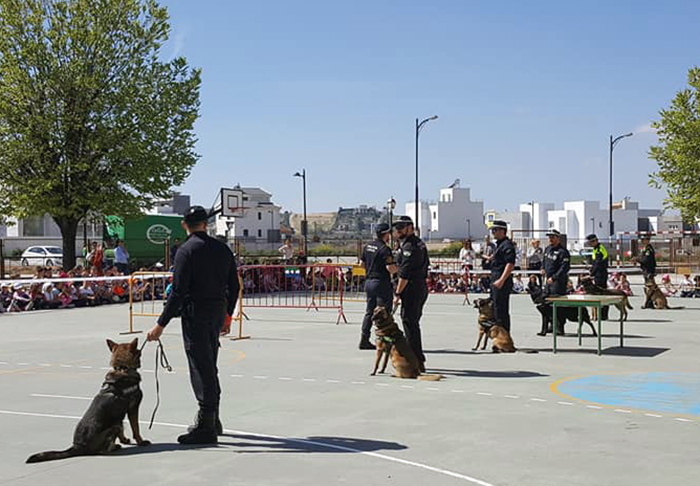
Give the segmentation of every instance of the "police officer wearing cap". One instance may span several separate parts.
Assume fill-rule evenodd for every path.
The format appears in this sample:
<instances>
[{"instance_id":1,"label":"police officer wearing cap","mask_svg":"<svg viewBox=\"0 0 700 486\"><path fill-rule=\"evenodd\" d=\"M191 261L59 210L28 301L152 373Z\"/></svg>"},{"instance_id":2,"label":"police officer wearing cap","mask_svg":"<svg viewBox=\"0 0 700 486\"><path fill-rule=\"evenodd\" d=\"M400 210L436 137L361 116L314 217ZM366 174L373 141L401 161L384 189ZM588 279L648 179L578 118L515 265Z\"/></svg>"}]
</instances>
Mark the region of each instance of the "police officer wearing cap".
<instances>
[{"instance_id":1,"label":"police officer wearing cap","mask_svg":"<svg viewBox=\"0 0 700 486\"><path fill-rule=\"evenodd\" d=\"M497 324L510 332L511 324L509 310L509 301L513 286L512 272L515 265L516 252L513 243L507 236L507 225L506 221L496 220L491 225L490 229L496 242L496 247L490 259L491 267L491 281L490 294L494 311L494 318Z\"/></svg>"},{"instance_id":2,"label":"police officer wearing cap","mask_svg":"<svg viewBox=\"0 0 700 486\"><path fill-rule=\"evenodd\" d=\"M609 255L607 250L604 245L601 244L595 234L591 234L586 237L588 243L593 249L591 257L591 267L589 272L596 286L605 289L607 288L608 277ZM609 313L609 306L603 306L601 314L602 320L607 320Z\"/></svg>"},{"instance_id":3,"label":"police officer wearing cap","mask_svg":"<svg viewBox=\"0 0 700 486\"><path fill-rule=\"evenodd\" d=\"M364 247L361 260L366 272L365 290L367 297L366 312L363 321L359 349L376 349L370 340L372 321L372 314L377 306L384 306L389 313L392 313L393 288L390 276L397 272L391 249L387 245L391 236L391 227L385 223L380 223L376 229L377 239Z\"/></svg>"},{"instance_id":4,"label":"police officer wearing cap","mask_svg":"<svg viewBox=\"0 0 700 486\"><path fill-rule=\"evenodd\" d=\"M209 214L202 206L191 206L185 215L182 224L188 235L187 239L179 248L175 256L172 290L157 323L149 332L147 337L149 341L158 340L171 319L181 314L184 345L189 367L191 385L199 405L199 410L194 425L188 429L188 433L178 436L180 444L197 444L216 443L223 430L219 417L220 388L217 365L220 333L224 324L225 317L233 314L239 290L235 258L229 247L224 243L207 235L206 231Z\"/></svg>"},{"instance_id":5,"label":"police officer wearing cap","mask_svg":"<svg viewBox=\"0 0 700 486\"><path fill-rule=\"evenodd\" d=\"M393 224L400 242L397 261L399 278L396 290L394 305L401 301L401 315L405 336L420 364L421 372L425 371L425 358L422 347L420 324L423 308L428 296L428 290L426 281L430 264L426 245L415 233L413 222L409 216L400 216Z\"/></svg>"},{"instance_id":6,"label":"police officer wearing cap","mask_svg":"<svg viewBox=\"0 0 700 486\"><path fill-rule=\"evenodd\" d=\"M546 279L545 291L545 295L549 297L566 295L567 291L568 275L570 268L570 254L567 249L561 245L561 233L557 230L552 230L547 233L549 241L549 246L545 249L544 256L544 267L543 271ZM562 334L565 320L563 313L559 314L558 332Z\"/></svg>"}]
</instances>

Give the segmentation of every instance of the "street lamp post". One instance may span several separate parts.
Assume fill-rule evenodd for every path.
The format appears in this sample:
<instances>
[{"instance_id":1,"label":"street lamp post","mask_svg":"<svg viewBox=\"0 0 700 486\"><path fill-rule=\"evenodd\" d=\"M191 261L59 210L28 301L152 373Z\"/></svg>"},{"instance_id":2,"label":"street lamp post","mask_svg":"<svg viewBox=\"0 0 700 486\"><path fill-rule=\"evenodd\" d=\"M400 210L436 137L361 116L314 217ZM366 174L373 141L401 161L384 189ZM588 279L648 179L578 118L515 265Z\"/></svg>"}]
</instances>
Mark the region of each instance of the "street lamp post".
<instances>
[{"instance_id":1,"label":"street lamp post","mask_svg":"<svg viewBox=\"0 0 700 486\"><path fill-rule=\"evenodd\" d=\"M590 217L592 224L592 229L591 233L594 234L595 232L595 219L593 216L591 219Z\"/></svg>"},{"instance_id":2,"label":"street lamp post","mask_svg":"<svg viewBox=\"0 0 700 486\"><path fill-rule=\"evenodd\" d=\"M613 174L613 151L616 144L623 138L632 136L634 134L632 132L614 138L610 134L609 157L609 227L609 231L610 241L612 241L614 234L613 209L613 196L612 192Z\"/></svg>"},{"instance_id":3,"label":"street lamp post","mask_svg":"<svg viewBox=\"0 0 700 486\"><path fill-rule=\"evenodd\" d=\"M305 258L308 258L308 233L307 210L306 181L306 174L305 169L302 169L302 172L296 172L293 177L299 177L302 179L303 187L303 214L302 229L302 233L304 240L304 254Z\"/></svg>"},{"instance_id":4,"label":"street lamp post","mask_svg":"<svg viewBox=\"0 0 700 486\"><path fill-rule=\"evenodd\" d=\"M467 219L466 220L468 228L468 239L471 239L470 219L469 218Z\"/></svg>"},{"instance_id":5,"label":"street lamp post","mask_svg":"<svg viewBox=\"0 0 700 486\"><path fill-rule=\"evenodd\" d=\"M415 120L415 217L414 226L420 230L419 221L419 155L418 144L420 131L424 124L432 120L436 120L439 116L435 115L420 121L417 117Z\"/></svg>"},{"instance_id":6,"label":"street lamp post","mask_svg":"<svg viewBox=\"0 0 700 486\"><path fill-rule=\"evenodd\" d=\"M393 212L396 206L396 202L392 195L392 197L387 201L387 208L389 212L389 221L390 229L393 228L393 216ZM391 243L393 249L393 229L390 231Z\"/></svg>"}]
</instances>

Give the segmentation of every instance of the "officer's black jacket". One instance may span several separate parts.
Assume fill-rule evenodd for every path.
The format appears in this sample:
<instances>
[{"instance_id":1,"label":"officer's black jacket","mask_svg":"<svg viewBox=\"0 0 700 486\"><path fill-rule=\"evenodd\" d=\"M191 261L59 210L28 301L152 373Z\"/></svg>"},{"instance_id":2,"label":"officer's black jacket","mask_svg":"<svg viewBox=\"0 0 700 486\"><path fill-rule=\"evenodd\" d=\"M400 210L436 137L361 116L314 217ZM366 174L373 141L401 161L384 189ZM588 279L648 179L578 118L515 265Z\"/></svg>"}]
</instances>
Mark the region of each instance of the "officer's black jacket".
<instances>
[{"instance_id":1,"label":"officer's black jacket","mask_svg":"<svg viewBox=\"0 0 700 486\"><path fill-rule=\"evenodd\" d=\"M516 253L512 241L507 237L502 240L496 242L496 246L491 263L491 269L492 279L495 280L501 277L505 270L507 264L515 264Z\"/></svg>"},{"instance_id":2,"label":"officer's black jacket","mask_svg":"<svg viewBox=\"0 0 700 486\"><path fill-rule=\"evenodd\" d=\"M654 248L649 244L642 250L640 256L638 260L640 264L641 269L646 273L651 274L655 274L656 270L656 260Z\"/></svg>"},{"instance_id":3,"label":"officer's black jacket","mask_svg":"<svg viewBox=\"0 0 700 486\"><path fill-rule=\"evenodd\" d=\"M423 281L427 278L430 264L427 248L424 242L414 234L412 234L403 240L400 246L398 258L398 273L401 278L411 281Z\"/></svg>"},{"instance_id":4,"label":"officer's black jacket","mask_svg":"<svg viewBox=\"0 0 700 486\"><path fill-rule=\"evenodd\" d=\"M568 274L570 269L570 254L567 249L559 245L555 247L550 245L545 250L544 268L546 276L554 281L565 284L568 278Z\"/></svg>"},{"instance_id":5,"label":"officer's black jacket","mask_svg":"<svg viewBox=\"0 0 700 486\"><path fill-rule=\"evenodd\" d=\"M605 284L607 287L607 283L609 260L609 255L603 244L598 244L593 253L593 257L590 270L590 274L597 284Z\"/></svg>"},{"instance_id":6,"label":"officer's black jacket","mask_svg":"<svg viewBox=\"0 0 700 486\"><path fill-rule=\"evenodd\" d=\"M192 305L196 316L198 309L204 312L219 308L224 304L228 314L233 315L239 291L239 285L236 265L234 255L226 244L209 236L204 232L197 232L192 234L180 246L175 256L174 270L172 290L161 315L158 320L158 324L165 327L173 317L177 316L182 308Z\"/></svg>"},{"instance_id":7,"label":"officer's black jacket","mask_svg":"<svg viewBox=\"0 0 700 486\"><path fill-rule=\"evenodd\" d=\"M387 269L387 265L394 265L392 250L381 240L375 240L364 247L361 259L365 268L367 279L378 279L386 283L390 283L391 279L390 275Z\"/></svg>"}]
</instances>

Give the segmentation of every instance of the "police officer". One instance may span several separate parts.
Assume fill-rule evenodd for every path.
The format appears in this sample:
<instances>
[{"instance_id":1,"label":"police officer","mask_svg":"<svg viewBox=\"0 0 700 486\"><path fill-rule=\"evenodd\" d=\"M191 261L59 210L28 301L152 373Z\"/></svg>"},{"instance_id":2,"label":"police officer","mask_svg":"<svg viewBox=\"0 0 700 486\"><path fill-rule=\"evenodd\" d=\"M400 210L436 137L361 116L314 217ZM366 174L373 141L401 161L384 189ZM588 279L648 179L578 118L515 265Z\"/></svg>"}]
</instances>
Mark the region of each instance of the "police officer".
<instances>
[{"instance_id":1,"label":"police officer","mask_svg":"<svg viewBox=\"0 0 700 486\"><path fill-rule=\"evenodd\" d=\"M361 260L366 272L365 290L367 297L366 312L363 321L359 349L376 349L370 340L372 321L372 315L376 306L384 306L388 312L392 312L393 289L390 276L397 272L391 249L387 245L391 236L391 227L385 223L380 223L376 229L377 239L364 247Z\"/></svg>"},{"instance_id":2,"label":"police officer","mask_svg":"<svg viewBox=\"0 0 700 486\"><path fill-rule=\"evenodd\" d=\"M639 263L643 274L645 283L655 283L656 263L655 251L650 242L650 234L643 234L640 238L643 247L638 258ZM653 303L648 294L643 308L654 308Z\"/></svg>"},{"instance_id":3,"label":"police officer","mask_svg":"<svg viewBox=\"0 0 700 486\"><path fill-rule=\"evenodd\" d=\"M509 301L513 286L512 272L514 268L516 255L514 246L512 242L507 236L507 224L503 221L497 220L492 223L490 229L496 242L496 246L491 258L491 284L490 291L496 324L504 328L510 332L511 325L509 311Z\"/></svg>"},{"instance_id":4,"label":"police officer","mask_svg":"<svg viewBox=\"0 0 700 486\"><path fill-rule=\"evenodd\" d=\"M398 272L399 278L395 294L394 306L401 302L401 315L405 336L420 364L421 372L425 371L425 357L423 353L420 323L424 305L428 296L428 291L426 281L430 264L426 245L415 233L413 222L409 216L400 216L393 224L400 242L398 257Z\"/></svg>"},{"instance_id":5,"label":"police officer","mask_svg":"<svg viewBox=\"0 0 700 486\"><path fill-rule=\"evenodd\" d=\"M219 416L220 389L217 365L219 337L226 315L232 315L237 301L239 286L234 255L226 244L206 234L208 213L202 206L191 206L186 213L182 224L189 236L179 248L175 256L172 290L161 315L147 337L149 341L159 339L165 327L174 316L181 315L184 346L188 361L191 384L200 408L195 423L187 433L178 437L180 444L194 444L217 443L217 436L223 432Z\"/></svg>"},{"instance_id":6,"label":"police officer","mask_svg":"<svg viewBox=\"0 0 700 486\"><path fill-rule=\"evenodd\" d=\"M568 274L570 269L570 255L567 249L561 245L561 233L557 230L552 230L547 233L549 245L545 250L544 257L544 272L546 280L545 285L545 296L552 297L565 295L567 292ZM565 319L561 312L558 321L558 332L563 334Z\"/></svg>"},{"instance_id":7,"label":"police officer","mask_svg":"<svg viewBox=\"0 0 700 486\"><path fill-rule=\"evenodd\" d=\"M601 244L595 234L591 234L586 237L588 245L592 247L593 251L591 257L591 267L589 272L596 286L606 289L608 284L608 277L609 255L607 250L604 245ZM607 320L609 313L609 306L603 306L601 313L602 320Z\"/></svg>"}]
</instances>

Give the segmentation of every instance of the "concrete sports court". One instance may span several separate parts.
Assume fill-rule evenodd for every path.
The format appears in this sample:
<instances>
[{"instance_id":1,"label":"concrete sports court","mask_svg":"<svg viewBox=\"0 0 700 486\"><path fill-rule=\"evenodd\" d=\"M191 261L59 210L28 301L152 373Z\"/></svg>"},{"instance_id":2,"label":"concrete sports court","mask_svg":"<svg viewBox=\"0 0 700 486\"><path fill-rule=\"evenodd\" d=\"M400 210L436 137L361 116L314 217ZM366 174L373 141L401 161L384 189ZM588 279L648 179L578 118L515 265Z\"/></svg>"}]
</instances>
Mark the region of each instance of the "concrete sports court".
<instances>
[{"instance_id":1,"label":"concrete sports court","mask_svg":"<svg viewBox=\"0 0 700 486\"><path fill-rule=\"evenodd\" d=\"M697 453L700 442L700 300L674 300L671 305L686 305L685 310L641 310L641 298L633 297L624 349L618 349L617 324L605 322L604 356L595 355L595 340L587 336L578 350L574 323L567 324L568 336L560 340L560 352L553 356L551 336L538 338L539 316L526 295L512 297L513 335L519 348L540 350L537 354L496 355L470 351L476 340L476 309L461 306L462 296L431 295L422 326L429 370L446 376L440 383L400 380L384 376L370 377L374 352L356 350L363 304L347 304L348 325L335 325L335 311L251 309L244 329L253 339L238 341L224 340L219 366L223 390L222 419L227 432L217 447L189 448L178 446L175 439L191 421L195 412L177 321L169 326L163 340L175 373L161 373L161 406L153 430L141 430L155 444L145 448L129 446L111 456L76 458L34 465L23 464L30 453L69 447L74 426L101 384L109 362L105 338L125 341L131 337L118 335L127 327L127 306L39 312L1 316L0 361L0 484L54 486L84 484L123 485L239 484L244 485L533 485L698 485L700 469ZM148 421L155 402L153 344L144 351L142 421ZM138 317L137 328L148 329L152 320Z\"/></svg>"}]
</instances>

